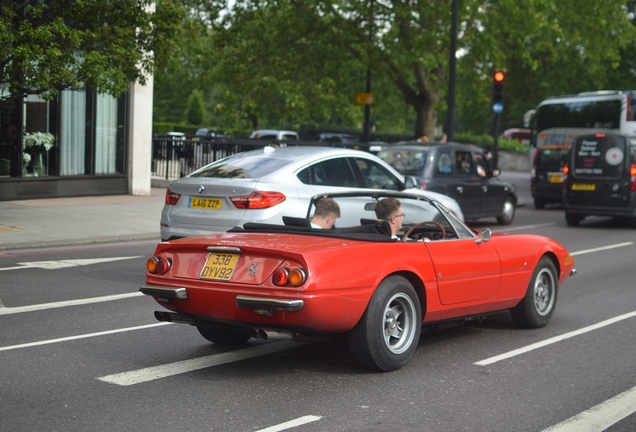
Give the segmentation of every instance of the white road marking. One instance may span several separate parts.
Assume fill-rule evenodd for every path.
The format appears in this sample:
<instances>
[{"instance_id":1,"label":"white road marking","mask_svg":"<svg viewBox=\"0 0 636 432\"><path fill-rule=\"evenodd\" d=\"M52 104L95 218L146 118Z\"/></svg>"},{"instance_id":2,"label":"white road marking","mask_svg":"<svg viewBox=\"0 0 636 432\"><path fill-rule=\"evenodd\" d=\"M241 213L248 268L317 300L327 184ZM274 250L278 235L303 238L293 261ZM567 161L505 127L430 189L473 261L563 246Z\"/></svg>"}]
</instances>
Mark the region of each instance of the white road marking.
<instances>
[{"instance_id":1,"label":"white road marking","mask_svg":"<svg viewBox=\"0 0 636 432\"><path fill-rule=\"evenodd\" d=\"M116 257L106 258L84 259L61 260L53 261L42 261L21 263L17 266L13 267L0 268L0 271L27 269L38 268L51 270L79 266L83 266L108 262L140 258L141 256L131 256L127 257Z\"/></svg>"},{"instance_id":2,"label":"white road marking","mask_svg":"<svg viewBox=\"0 0 636 432\"><path fill-rule=\"evenodd\" d=\"M275 342L250 348L191 359L137 370L100 377L96 378L105 382L122 386L128 386L180 374L255 357L286 350L303 345L303 343L295 342Z\"/></svg>"},{"instance_id":3,"label":"white road marking","mask_svg":"<svg viewBox=\"0 0 636 432\"><path fill-rule=\"evenodd\" d=\"M543 432L601 432L623 419L636 412L636 386L626 391L567 420L542 431Z\"/></svg>"},{"instance_id":4,"label":"white road marking","mask_svg":"<svg viewBox=\"0 0 636 432\"><path fill-rule=\"evenodd\" d=\"M76 340L87 338L119 333L156 327L173 323L167 322L157 323L139 326L105 331L87 334L66 337L22 344L3 347L0 347L0 351L6 351L30 347Z\"/></svg>"},{"instance_id":5,"label":"white road marking","mask_svg":"<svg viewBox=\"0 0 636 432\"><path fill-rule=\"evenodd\" d=\"M134 292L130 293L96 297L83 299L55 302L25 306L15 307L0 307L0 316L5 315L35 311L49 309L71 306L80 305L110 301L134 297L143 296L144 294L140 292Z\"/></svg>"},{"instance_id":6,"label":"white road marking","mask_svg":"<svg viewBox=\"0 0 636 432\"><path fill-rule=\"evenodd\" d=\"M630 318L636 317L636 311L633 311L595 324L558 336L554 337L505 353L474 363L475 365L484 366L491 364L540 348L595 330Z\"/></svg>"},{"instance_id":7,"label":"white road marking","mask_svg":"<svg viewBox=\"0 0 636 432\"><path fill-rule=\"evenodd\" d=\"M319 416L307 415L294 420L293 420L256 431L257 432L276 432L292 428L309 423L316 421L321 419L323 417Z\"/></svg>"},{"instance_id":8,"label":"white road marking","mask_svg":"<svg viewBox=\"0 0 636 432\"><path fill-rule=\"evenodd\" d=\"M549 223L538 224L530 225L520 226L497 229L494 229L493 232L500 232L519 231L531 229L535 228L539 228L558 225L557 224L556 222L551 222Z\"/></svg>"},{"instance_id":9,"label":"white road marking","mask_svg":"<svg viewBox=\"0 0 636 432\"><path fill-rule=\"evenodd\" d=\"M623 247L630 246L634 244L633 242L625 242L623 243L619 243L611 245L604 246L596 248L578 251L570 253L571 256L584 255L582 254L592 253Z\"/></svg>"}]
</instances>

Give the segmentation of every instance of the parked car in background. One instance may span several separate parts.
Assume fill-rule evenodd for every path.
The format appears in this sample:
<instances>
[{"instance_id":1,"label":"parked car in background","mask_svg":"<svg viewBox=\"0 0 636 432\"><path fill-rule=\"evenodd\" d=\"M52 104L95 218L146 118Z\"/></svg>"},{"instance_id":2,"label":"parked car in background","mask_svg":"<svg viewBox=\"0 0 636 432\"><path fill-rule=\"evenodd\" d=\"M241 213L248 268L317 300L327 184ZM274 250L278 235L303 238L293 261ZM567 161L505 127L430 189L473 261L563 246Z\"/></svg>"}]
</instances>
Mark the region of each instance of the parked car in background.
<instances>
[{"instance_id":1,"label":"parked car in background","mask_svg":"<svg viewBox=\"0 0 636 432\"><path fill-rule=\"evenodd\" d=\"M566 222L570 226L576 226L588 216L609 216L617 218L630 218L636 226L636 145L632 145L633 138L623 135L604 133L578 135L571 150L568 154L567 163L564 169L566 176L563 187L564 193L564 205Z\"/></svg>"},{"instance_id":2,"label":"parked car in background","mask_svg":"<svg viewBox=\"0 0 636 432\"><path fill-rule=\"evenodd\" d=\"M201 128L196 131L195 136L199 137L214 138L229 138L229 136L217 130L206 128Z\"/></svg>"},{"instance_id":3,"label":"parked car in background","mask_svg":"<svg viewBox=\"0 0 636 432\"><path fill-rule=\"evenodd\" d=\"M503 139L515 140L523 144L530 144L531 140L532 132L530 129L511 128L504 131L502 135Z\"/></svg>"},{"instance_id":4,"label":"parked car in background","mask_svg":"<svg viewBox=\"0 0 636 432\"><path fill-rule=\"evenodd\" d=\"M491 168L485 151L477 146L452 143L432 143L400 143L386 147L379 152L377 156L405 175L415 176L421 189L442 193L455 199L462 209L466 220L473 220L488 217L495 217L500 225L508 225L512 223L518 202L515 186L497 178L499 171Z\"/></svg>"},{"instance_id":5,"label":"parked car in background","mask_svg":"<svg viewBox=\"0 0 636 432\"><path fill-rule=\"evenodd\" d=\"M167 191L161 218L161 239L166 240L215 232L223 232L247 222L258 222L283 224L283 216L303 217L312 196L319 194L339 192L346 190L358 190L375 191L379 190L408 191L437 200L462 219L462 210L455 200L439 193L417 189L415 179L404 177L390 166L368 152L344 148L291 146L276 148L267 146L262 149L235 154L206 166L185 177L173 181Z\"/></svg>"},{"instance_id":6,"label":"parked car in background","mask_svg":"<svg viewBox=\"0 0 636 432\"><path fill-rule=\"evenodd\" d=\"M516 324L525 328L539 328L547 325L555 311L559 288L575 272L574 261L564 246L549 238L532 234L492 234L486 227L479 236L442 206L420 195L375 190L367 192L329 195L339 204L342 215L354 224L332 229L317 229L306 226L248 223L227 233L217 233L160 243L146 265L146 281L139 291L154 298L163 309L153 313L158 321L190 324L195 327L202 337L218 345L239 345L253 338L300 341L344 335L353 357L362 367L378 371L392 371L405 366L421 342L420 333L423 325L438 325L442 322L458 322L468 318L483 318L490 313L509 310ZM399 240L392 238L388 222L374 220L375 203L386 197L396 197L401 201L404 223ZM316 197L299 211L307 223L315 204Z\"/></svg>"},{"instance_id":7,"label":"parked car in background","mask_svg":"<svg viewBox=\"0 0 636 432\"><path fill-rule=\"evenodd\" d=\"M567 159L567 155L571 147L570 145L548 145L538 148L533 159L531 174L531 191L536 209L543 209L547 203L561 203L563 194L562 183L564 179L563 169Z\"/></svg>"},{"instance_id":8,"label":"parked car in background","mask_svg":"<svg viewBox=\"0 0 636 432\"><path fill-rule=\"evenodd\" d=\"M377 154L378 152L388 145L388 143L383 141L369 141L369 146L368 151L373 154Z\"/></svg>"},{"instance_id":9,"label":"parked car in background","mask_svg":"<svg viewBox=\"0 0 636 432\"><path fill-rule=\"evenodd\" d=\"M351 134L339 133L319 133L318 141L322 142L331 143L340 143L355 144L360 143L359 138L355 135Z\"/></svg>"},{"instance_id":10,"label":"parked car in background","mask_svg":"<svg viewBox=\"0 0 636 432\"><path fill-rule=\"evenodd\" d=\"M266 129L260 129L252 132L249 138L251 139L266 140L279 140L298 141L299 137L298 133L293 131L280 130Z\"/></svg>"}]
</instances>

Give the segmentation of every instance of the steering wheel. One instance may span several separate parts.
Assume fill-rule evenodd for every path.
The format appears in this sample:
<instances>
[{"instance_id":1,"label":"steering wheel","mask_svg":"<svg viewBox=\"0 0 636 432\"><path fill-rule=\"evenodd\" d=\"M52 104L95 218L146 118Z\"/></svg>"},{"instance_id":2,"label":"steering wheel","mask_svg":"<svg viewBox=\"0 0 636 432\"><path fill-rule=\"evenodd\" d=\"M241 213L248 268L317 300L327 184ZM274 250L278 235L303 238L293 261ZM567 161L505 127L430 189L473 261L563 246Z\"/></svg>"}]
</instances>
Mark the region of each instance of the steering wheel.
<instances>
[{"instance_id":1,"label":"steering wheel","mask_svg":"<svg viewBox=\"0 0 636 432\"><path fill-rule=\"evenodd\" d=\"M411 227L404 235L402 240L408 240L408 237L417 229L422 226L429 225L433 225L440 229L442 235L442 239L446 239L446 232L444 228L440 223L433 221L425 221L416 224Z\"/></svg>"}]
</instances>

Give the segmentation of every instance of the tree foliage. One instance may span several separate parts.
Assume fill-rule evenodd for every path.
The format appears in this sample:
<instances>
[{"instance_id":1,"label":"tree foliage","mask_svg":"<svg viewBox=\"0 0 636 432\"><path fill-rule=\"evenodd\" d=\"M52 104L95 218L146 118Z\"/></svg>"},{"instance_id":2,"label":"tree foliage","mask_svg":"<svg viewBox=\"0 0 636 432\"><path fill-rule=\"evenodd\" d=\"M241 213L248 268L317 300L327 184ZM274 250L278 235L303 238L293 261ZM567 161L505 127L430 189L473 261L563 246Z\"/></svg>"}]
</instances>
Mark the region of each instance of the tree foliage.
<instances>
[{"instance_id":1,"label":"tree foliage","mask_svg":"<svg viewBox=\"0 0 636 432\"><path fill-rule=\"evenodd\" d=\"M195 89L193 90L188 99L188 107L186 113L186 118L189 124L198 126L202 124L205 118L205 109L202 95L200 91Z\"/></svg>"},{"instance_id":2,"label":"tree foliage","mask_svg":"<svg viewBox=\"0 0 636 432\"><path fill-rule=\"evenodd\" d=\"M149 0L45 0L0 1L0 86L8 88L8 95L42 94L51 97L63 89L83 89L88 87L116 96L128 90L131 84L136 81L145 84L147 74L152 71L154 50L159 46L166 47L173 45L174 35L185 9L178 0L161 0L156 2Z\"/></svg>"},{"instance_id":3,"label":"tree foliage","mask_svg":"<svg viewBox=\"0 0 636 432\"><path fill-rule=\"evenodd\" d=\"M188 0L190 35L180 43L184 50L164 56L157 76L158 90L171 81L171 95L163 94L165 99L177 100L181 83L181 101L194 88L202 88L208 109L222 125L231 128L271 126L297 128L304 123L362 126L363 109L353 103L355 93L365 91L367 70L372 74L372 90L377 100L372 107L372 118L379 128L389 131L410 131L414 136L433 135L434 126L444 122L447 96L451 14L451 2L444 0L258 0L206 1ZM505 107L501 120L502 127L520 126L523 114L547 96L584 91L633 87L635 70L634 57L636 35L633 23L634 1L553 0L459 0L458 61L456 110L461 132L485 132L491 112L492 71L499 68L507 73Z\"/></svg>"}]
</instances>

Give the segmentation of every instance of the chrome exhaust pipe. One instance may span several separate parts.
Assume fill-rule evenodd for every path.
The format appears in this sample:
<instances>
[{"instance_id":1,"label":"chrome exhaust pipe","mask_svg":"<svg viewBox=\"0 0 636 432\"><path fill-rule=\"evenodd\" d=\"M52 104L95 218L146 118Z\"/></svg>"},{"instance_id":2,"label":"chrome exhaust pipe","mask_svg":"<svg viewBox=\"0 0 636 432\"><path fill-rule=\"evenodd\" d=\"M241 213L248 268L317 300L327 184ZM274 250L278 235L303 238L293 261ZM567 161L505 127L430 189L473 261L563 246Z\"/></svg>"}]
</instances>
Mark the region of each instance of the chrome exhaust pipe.
<instances>
[{"instance_id":1,"label":"chrome exhaust pipe","mask_svg":"<svg viewBox=\"0 0 636 432\"><path fill-rule=\"evenodd\" d=\"M175 313L160 311L155 311L154 315L157 320L163 322L167 322L187 324L194 325L196 324L195 320L191 317L187 315L183 314Z\"/></svg>"},{"instance_id":2,"label":"chrome exhaust pipe","mask_svg":"<svg viewBox=\"0 0 636 432\"><path fill-rule=\"evenodd\" d=\"M272 329L262 328L253 328L252 331L253 336L266 340L287 341L299 341L304 337L301 333L289 330Z\"/></svg>"}]
</instances>

